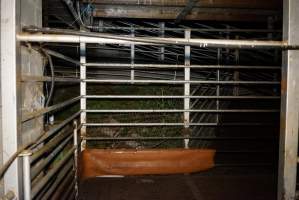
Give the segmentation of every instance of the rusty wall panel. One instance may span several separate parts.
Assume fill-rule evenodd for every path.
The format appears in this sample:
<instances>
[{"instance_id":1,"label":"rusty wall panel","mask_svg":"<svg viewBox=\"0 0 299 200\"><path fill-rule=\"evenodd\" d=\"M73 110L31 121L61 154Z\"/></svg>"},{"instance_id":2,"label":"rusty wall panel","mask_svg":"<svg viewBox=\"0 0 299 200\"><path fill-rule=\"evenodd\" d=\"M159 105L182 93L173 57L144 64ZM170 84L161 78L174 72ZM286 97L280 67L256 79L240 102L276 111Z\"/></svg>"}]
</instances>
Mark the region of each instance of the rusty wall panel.
<instances>
[{"instance_id":1,"label":"rusty wall panel","mask_svg":"<svg viewBox=\"0 0 299 200\"><path fill-rule=\"evenodd\" d=\"M81 179L105 175L136 175L159 174L167 174L188 173L197 172L210 169L214 166L214 162L215 150L209 149L162 149L132 150L126 149L120 150L114 149L110 150L98 149L87 149L82 152L81 159Z\"/></svg>"}]
</instances>

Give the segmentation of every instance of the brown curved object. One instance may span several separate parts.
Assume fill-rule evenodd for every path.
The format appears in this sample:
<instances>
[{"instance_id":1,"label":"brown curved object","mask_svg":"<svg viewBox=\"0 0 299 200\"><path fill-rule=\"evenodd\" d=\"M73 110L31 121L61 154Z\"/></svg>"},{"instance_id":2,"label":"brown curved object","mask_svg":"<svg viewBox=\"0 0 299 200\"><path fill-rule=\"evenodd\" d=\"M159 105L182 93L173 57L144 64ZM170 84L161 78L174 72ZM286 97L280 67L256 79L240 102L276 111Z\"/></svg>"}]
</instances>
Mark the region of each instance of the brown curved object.
<instances>
[{"instance_id":1,"label":"brown curved object","mask_svg":"<svg viewBox=\"0 0 299 200\"><path fill-rule=\"evenodd\" d=\"M88 149L82 152L81 167L81 179L106 175L137 175L160 174L167 174L188 173L197 172L210 169L214 166L214 162L215 150L209 149L158 149L136 150L130 150L126 149L122 150Z\"/></svg>"}]
</instances>

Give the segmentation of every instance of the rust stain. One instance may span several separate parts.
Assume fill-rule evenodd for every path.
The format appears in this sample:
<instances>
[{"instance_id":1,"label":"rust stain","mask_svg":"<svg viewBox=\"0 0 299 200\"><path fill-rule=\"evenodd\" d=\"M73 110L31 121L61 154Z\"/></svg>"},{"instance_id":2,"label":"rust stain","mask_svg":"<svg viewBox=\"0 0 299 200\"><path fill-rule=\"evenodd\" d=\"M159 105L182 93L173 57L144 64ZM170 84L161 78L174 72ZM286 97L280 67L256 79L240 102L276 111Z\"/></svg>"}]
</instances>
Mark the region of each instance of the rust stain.
<instances>
[{"instance_id":1,"label":"rust stain","mask_svg":"<svg viewBox=\"0 0 299 200\"><path fill-rule=\"evenodd\" d=\"M157 149L135 150L124 149L119 150L115 149L86 149L81 154L81 179L83 179L105 175L138 175L161 174L169 174L190 173L208 170L214 166L214 162L215 150L211 149Z\"/></svg>"},{"instance_id":2,"label":"rust stain","mask_svg":"<svg viewBox=\"0 0 299 200\"><path fill-rule=\"evenodd\" d=\"M287 81L285 80L281 80L281 92L282 96L284 94L286 94L287 86Z\"/></svg>"}]
</instances>

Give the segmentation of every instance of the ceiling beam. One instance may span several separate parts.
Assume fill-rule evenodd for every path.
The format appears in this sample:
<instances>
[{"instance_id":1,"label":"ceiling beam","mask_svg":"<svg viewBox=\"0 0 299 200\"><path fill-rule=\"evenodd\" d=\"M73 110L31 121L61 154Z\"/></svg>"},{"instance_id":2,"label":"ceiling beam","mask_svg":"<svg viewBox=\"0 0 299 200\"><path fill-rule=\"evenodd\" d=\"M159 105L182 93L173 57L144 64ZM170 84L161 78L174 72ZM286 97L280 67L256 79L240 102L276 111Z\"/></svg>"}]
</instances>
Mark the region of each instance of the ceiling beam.
<instances>
[{"instance_id":1,"label":"ceiling beam","mask_svg":"<svg viewBox=\"0 0 299 200\"><path fill-rule=\"evenodd\" d=\"M109 18L131 18L150 19L173 20L177 19L177 13L180 13L182 11L182 7L174 7L152 6L136 6L108 5L98 5L93 13L94 17ZM282 13L276 10L254 9L223 8L202 8L194 7L189 14L185 16L184 20L194 20L227 21L266 21L268 18L268 16L280 16Z\"/></svg>"},{"instance_id":2,"label":"ceiling beam","mask_svg":"<svg viewBox=\"0 0 299 200\"><path fill-rule=\"evenodd\" d=\"M282 4L283 0L200 0L196 6L204 8L204 7L215 8L235 8L256 9L282 9ZM108 5L123 6L154 6L175 7L179 7L181 8L186 6L189 1L190 0L134 0L82 0L82 2L89 3L90 3L96 6Z\"/></svg>"},{"instance_id":3,"label":"ceiling beam","mask_svg":"<svg viewBox=\"0 0 299 200\"><path fill-rule=\"evenodd\" d=\"M186 16L190 13L193 8L198 2L198 0L189 0L187 4L184 8L178 15L175 21L176 24L180 23L181 21L185 19Z\"/></svg>"}]
</instances>

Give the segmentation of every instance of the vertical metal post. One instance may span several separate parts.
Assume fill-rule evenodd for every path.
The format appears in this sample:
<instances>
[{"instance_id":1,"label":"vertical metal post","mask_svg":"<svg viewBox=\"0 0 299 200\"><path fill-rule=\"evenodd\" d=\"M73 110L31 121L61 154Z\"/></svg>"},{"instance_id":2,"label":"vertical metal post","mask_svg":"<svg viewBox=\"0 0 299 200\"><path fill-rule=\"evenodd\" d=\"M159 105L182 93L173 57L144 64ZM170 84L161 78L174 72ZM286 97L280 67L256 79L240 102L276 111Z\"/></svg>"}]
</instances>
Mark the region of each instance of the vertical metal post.
<instances>
[{"instance_id":1,"label":"vertical metal post","mask_svg":"<svg viewBox=\"0 0 299 200\"><path fill-rule=\"evenodd\" d=\"M269 30L273 30L274 26L273 28L273 24L274 20L272 16L269 16L267 20L267 29ZM273 36L273 33L271 32L270 31L267 35L268 39L271 40L272 40Z\"/></svg>"},{"instance_id":2,"label":"vertical metal post","mask_svg":"<svg viewBox=\"0 0 299 200\"><path fill-rule=\"evenodd\" d=\"M236 49L234 53L235 55L235 64L238 65L239 65L239 49ZM234 78L233 76L234 81L239 81L239 72L240 71L236 70L234 72ZM238 96L239 94L239 86L235 85L237 86L234 86L233 96L234 94L234 96ZM236 35L236 39L239 39L238 35L237 37Z\"/></svg>"},{"instance_id":3,"label":"vertical metal post","mask_svg":"<svg viewBox=\"0 0 299 200\"><path fill-rule=\"evenodd\" d=\"M30 171L31 167L30 162L30 156L32 155L31 151L27 151L27 150L21 153L23 154L19 155L22 156L23 160L23 186L24 200L31 200L31 175Z\"/></svg>"},{"instance_id":4,"label":"vertical metal post","mask_svg":"<svg viewBox=\"0 0 299 200\"><path fill-rule=\"evenodd\" d=\"M76 120L74 120L73 125L74 125L73 136L74 148L75 146L74 155L74 162L75 178L74 176L75 180L75 193L77 198L78 196L78 124Z\"/></svg>"},{"instance_id":5,"label":"vertical metal post","mask_svg":"<svg viewBox=\"0 0 299 200\"><path fill-rule=\"evenodd\" d=\"M219 47L217 50L217 64L220 65L221 63L221 50ZM219 96L220 96L220 86L218 83L216 86L216 95ZM220 81L220 71L221 70L217 69L217 81ZM216 109L219 110L220 104L219 99L217 99L216 102ZM216 116L216 123L219 123L219 113L217 113Z\"/></svg>"},{"instance_id":6,"label":"vertical metal post","mask_svg":"<svg viewBox=\"0 0 299 200\"><path fill-rule=\"evenodd\" d=\"M299 109L299 50L283 50L282 67L281 94L281 105L280 128L279 166L278 179L278 200L295 200L297 167L298 133L298 125L299 119L298 115ZM283 7L283 40L288 42L289 45L295 44L299 44L299 27L298 22L299 14L298 10L299 4L299 0L285 0Z\"/></svg>"},{"instance_id":7,"label":"vertical metal post","mask_svg":"<svg viewBox=\"0 0 299 200\"><path fill-rule=\"evenodd\" d=\"M135 46L133 42L130 46L131 48L131 62L132 66L134 64L135 56ZM131 66L131 80L134 81L135 77L135 73L134 68L135 67ZM134 29L132 26L131 29L131 37L133 37L134 39L135 33Z\"/></svg>"},{"instance_id":8,"label":"vertical metal post","mask_svg":"<svg viewBox=\"0 0 299 200\"><path fill-rule=\"evenodd\" d=\"M190 66L191 47L189 46L185 46L185 66ZM184 127L185 129L189 129L190 117L190 112L184 112ZM190 67L185 67L184 72L185 81L190 81ZM190 83L185 83L184 86L184 95L186 96L190 96ZM184 108L185 110L189 110L190 108L190 98L184 98ZM186 29L185 32L185 37L186 39L190 39L191 37L191 31L190 29ZM184 139L184 146L185 148L189 148L189 139ZM189 131L186 132L189 133Z\"/></svg>"},{"instance_id":9,"label":"vertical metal post","mask_svg":"<svg viewBox=\"0 0 299 200\"><path fill-rule=\"evenodd\" d=\"M86 62L86 44L84 43L80 43L80 64L81 62L80 69L80 78L81 80L85 80L86 78L86 66L84 65ZM81 124L86 123L86 112L84 111L86 108L86 98L81 98L80 103L80 108L82 112L81 111L80 120ZM86 95L86 83L85 81L81 81L80 84L80 94L81 96ZM85 136L86 134L86 127L84 126L82 126L80 132L81 136ZM81 143L81 150L84 150L86 146L86 140L83 140Z\"/></svg>"},{"instance_id":10,"label":"vertical metal post","mask_svg":"<svg viewBox=\"0 0 299 200\"><path fill-rule=\"evenodd\" d=\"M98 32L104 32L103 25L104 27L104 21L100 19L99 18L98 25Z\"/></svg>"},{"instance_id":11,"label":"vertical metal post","mask_svg":"<svg viewBox=\"0 0 299 200\"><path fill-rule=\"evenodd\" d=\"M21 145L20 134L20 103L20 77L20 58L19 60L20 52L19 44L16 40L16 34L19 30L20 22L20 1L16 0L1 0L1 25L0 29L1 33L1 65L0 63L1 69L1 118L2 122L1 139L2 144L3 162L5 162L18 150L18 146ZM4 192L8 194L9 190L14 192L17 198L21 198L22 194L21 186L22 182L22 166L18 159L16 159L4 175Z\"/></svg>"},{"instance_id":12,"label":"vertical metal post","mask_svg":"<svg viewBox=\"0 0 299 200\"><path fill-rule=\"evenodd\" d=\"M160 37L164 38L165 36L165 24L164 22L160 22L159 24L160 28ZM160 61L164 61L165 59L165 53L164 55L165 51L165 47L162 45L160 48Z\"/></svg>"}]
</instances>

